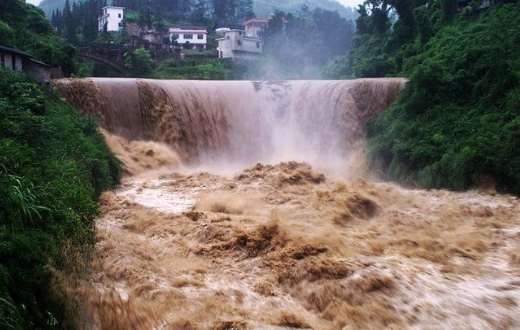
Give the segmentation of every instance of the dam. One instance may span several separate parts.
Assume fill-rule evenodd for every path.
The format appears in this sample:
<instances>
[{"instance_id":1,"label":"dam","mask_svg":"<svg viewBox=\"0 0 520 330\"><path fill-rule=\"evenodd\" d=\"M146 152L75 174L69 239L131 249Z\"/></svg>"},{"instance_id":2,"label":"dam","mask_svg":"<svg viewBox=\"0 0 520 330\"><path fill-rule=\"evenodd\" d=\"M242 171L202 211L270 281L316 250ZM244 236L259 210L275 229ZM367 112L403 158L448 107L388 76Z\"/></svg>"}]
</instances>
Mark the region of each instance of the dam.
<instances>
[{"instance_id":1,"label":"dam","mask_svg":"<svg viewBox=\"0 0 520 330\"><path fill-rule=\"evenodd\" d=\"M518 198L477 189L463 192L406 188L380 179L364 167L365 121L379 114L395 100L407 81L397 78L326 81L166 81L139 79L91 79L57 80L55 88L79 113L94 117L110 147L119 158L126 173L120 188L101 195L102 213L96 224L96 245L86 278L70 287L70 300L80 308L76 328L89 330L150 329L222 330L227 329L314 329L318 330L391 329L518 329L520 293L519 249L520 209Z\"/></svg>"}]
</instances>

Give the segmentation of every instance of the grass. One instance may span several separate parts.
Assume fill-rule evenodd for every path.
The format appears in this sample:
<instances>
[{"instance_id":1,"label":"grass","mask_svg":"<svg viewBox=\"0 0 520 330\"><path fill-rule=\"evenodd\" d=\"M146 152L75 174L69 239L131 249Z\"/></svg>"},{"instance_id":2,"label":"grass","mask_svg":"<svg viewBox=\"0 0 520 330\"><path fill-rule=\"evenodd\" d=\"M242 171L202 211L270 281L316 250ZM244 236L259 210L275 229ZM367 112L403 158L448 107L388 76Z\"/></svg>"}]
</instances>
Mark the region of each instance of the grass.
<instances>
[{"instance_id":1,"label":"grass","mask_svg":"<svg viewBox=\"0 0 520 330\"><path fill-rule=\"evenodd\" d=\"M93 236L92 232L93 220L99 213L97 200L100 193L119 182L119 163L110 151L92 119L78 116L72 107L61 101L51 91L43 89L36 83L22 73L2 71L0 75L0 301L2 308L0 314L0 325L7 329L57 329L65 316L63 302L50 299L50 270L54 269L69 274L81 269L81 263L87 263Z\"/></svg>"}]
</instances>

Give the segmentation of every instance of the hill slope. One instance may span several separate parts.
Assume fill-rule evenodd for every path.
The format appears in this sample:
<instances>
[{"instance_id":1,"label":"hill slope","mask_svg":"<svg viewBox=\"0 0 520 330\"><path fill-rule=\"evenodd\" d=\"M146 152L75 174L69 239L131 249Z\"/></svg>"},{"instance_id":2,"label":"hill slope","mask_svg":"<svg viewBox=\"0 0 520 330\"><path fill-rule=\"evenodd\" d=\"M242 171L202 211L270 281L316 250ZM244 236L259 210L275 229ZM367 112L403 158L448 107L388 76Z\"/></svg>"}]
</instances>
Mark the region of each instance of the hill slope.
<instances>
[{"instance_id":1,"label":"hill slope","mask_svg":"<svg viewBox=\"0 0 520 330\"><path fill-rule=\"evenodd\" d=\"M23 73L0 68L0 329L24 330L35 329L44 330L63 329L64 307L60 298L52 295L51 274L70 273L88 259L88 253L92 248L92 237L93 221L98 212L98 195L119 181L118 162L109 150L93 119L79 116L72 107L59 99L50 89L42 87L31 78ZM35 58L63 68L73 68L74 48L61 43L41 11L34 6L13 0L0 2L0 40L2 44L17 47L32 54Z\"/></svg>"},{"instance_id":2,"label":"hill slope","mask_svg":"<svg viewBox=\"0 0 520 330\"><path fill-rule=\"evenodd\" d=\"M353 19L353 15L356 15L355 11L342 5L336 1L330 0L255 0L254 5L254 9L257 16L262 17L268 16L276 10L282 10L288 12L297 12L303 5L307 5L311 9L318 8L316 7L334 11L338 11L340 15L348 19ZM58 9L63 9L66 0L43 0L40 5L40 6L48 17L52 16L52 11ZM71 4L82 1L84 0L71 0Z\"/></svg>"},{"instance_id":3,"label":"hill slope","mask_svg":"<svg viewBox=\"0 0 520 330\"><path fill-rule=\"evenodd\" d=\"M520 34L520 3L497 3L485 11L470 6L459 12L446 10L436 2L436 6L400 7L399 19L392 29L381 23L381 18L364 15L358 22L358 33L348 56L330 65L333 78L361 77L402 76L411 78L398 101L368 124L368 147L370 164L389 178L428 188L466 189L476 184L490 184L494 181L500 190L520 195L520 103ZM377 28L387 28L383 33Z\"/></svg>"}]
</instances>

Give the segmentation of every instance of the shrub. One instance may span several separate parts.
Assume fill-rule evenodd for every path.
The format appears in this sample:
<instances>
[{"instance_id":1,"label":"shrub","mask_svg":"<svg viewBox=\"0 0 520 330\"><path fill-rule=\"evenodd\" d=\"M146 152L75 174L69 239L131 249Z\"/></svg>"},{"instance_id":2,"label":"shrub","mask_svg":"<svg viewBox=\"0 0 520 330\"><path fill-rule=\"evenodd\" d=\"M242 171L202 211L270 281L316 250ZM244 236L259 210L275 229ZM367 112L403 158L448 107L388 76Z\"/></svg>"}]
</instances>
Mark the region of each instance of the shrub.
<instances>
[{"instance_id":1,"label":"shrub","mask_svg":"<svg viewBox=\"0 0 520 330\"><path fill-rule=\"evenodd\" d=\"M453 24L442 29L430 40L419 54L405 59L404 69L410 80L397 102L377 118L368 124L369 145L371 164L392 178L433 188L467 189L481 176L494 178L499 189L520 195L520 124L520 70L520 48L514 45L520 44L520 4L506 4L497 6L475 17L458 17Z\"/></svg>"},{"instance_id":2,"label":"shrub","mask_svg":"<svg viewBox=\"0 0 520 330\"><path fill-rule=\"evenodd\" d=\"M22 73L0 71L0 307L0 328L29 329L57 329L63 316L59 308L49 300L48 284L49 274L47 266L67 271L72 264L82 260L71 260L67 265L60 256L65 246L86 257L85 252L92 243L92 233L93 219L98 213L97 199L101 192L119 182L119 163L109 150L91 118L79 117L71 107L61 101L50 91L44 90Z\"/></svg>"}]
</instances>

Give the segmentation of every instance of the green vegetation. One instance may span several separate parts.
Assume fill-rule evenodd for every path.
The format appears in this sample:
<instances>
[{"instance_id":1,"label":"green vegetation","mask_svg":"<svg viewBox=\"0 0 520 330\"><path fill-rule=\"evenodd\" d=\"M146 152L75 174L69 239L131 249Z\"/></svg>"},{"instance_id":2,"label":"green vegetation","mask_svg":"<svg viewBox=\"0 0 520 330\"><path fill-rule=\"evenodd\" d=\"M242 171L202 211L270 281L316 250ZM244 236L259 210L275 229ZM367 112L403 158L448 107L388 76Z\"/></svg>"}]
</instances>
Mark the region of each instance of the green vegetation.
<instances>
[{"instance_id":1,"label":"green vegetation","mask_svg":"<svg viewBox=\"0 0 520 330\"><path fill-rule=\"evenodd\" d=\"M91 118L80 118L70 106L63 102L49 90L43 88L23 73L10 71L0 68L0 329L61 329L65 311L63 301L52 299L52 292L50 288L51 270L75 273L88 256L92 243L92 233L93 219L98 213L97 199L101 192L117 183L119 179L119 163L109 150ZM3 44L17 47L52 65L61 66L69 73L75 71L74 48L59 42L41 10L18 1L0 1L0 39Z\"/></svg>"},{"instance_id":2,"label":"green vegetation","mask_svg":"<svg viewBox=\"0 0 520 330\"><path fill-rule=\"evenodd\" d=\"M329 74L335 76L366 76L403 75L411 79L397 102L368 125L370 163L391 178L425 187L438 188L465 189L485 178L493 178L500 190L520 194L520 51L520 4L498 4L488 9L478 9L479 3L474 3L457 14L456 3L448 1L434 1L401 9L400 19L390 31L387 19L371 17L379 11L372 9L372 15L361 14L354 48L347 58L329 65Z\"/></svg>"},{"instance_id":3,"label":"green vegetation","mask_svg":"<svg viewBox=\"0 0 520 330\"><path fill-rule=\"evenodd\" d=\"M194 60L177 60L172 59L161 62L156 68L151 76L152 78L161 79L184 79L207 80L227 80L236 79L236 65L231 62L216 60L217 59L200 61Z\"/></svg>"},{"instance_id":4,"label":"green vegetation","mask_svg":"<svg viewBox=\"0 0 520 330\"><path fill-rule=\"evenodd\" d=\"M143 48L140 48L132 52L125 54L125 65L131 75L135 77L141 77L147 75L152 71L152 66L153 64L151 54Z\"/></svg>"},{"instance_id":5,"label":"green vegetation","mask_svg":"<svg viewBox=\"0 0 520 330\"><path fill-rule=\"evenodd\" d=\"M62 308L49 299L49 267L69 273L77 266L81 256L85 257L92 240L93 219L98 213L97 199L101 192L119 182L119 164L106 145L92 118L79 117L72 108L49 91L44 90L22 73L2 71L0 75L0 276L0 302L2 306L0 316L0 327L19 329L55 329L61 318Z\"/></svg>"},{"instance_id":6,"label":"green vegetation","mask_svg":"<svg viewBox=\"0 0 520 330\"><path fill-rule=\"evenodd\" d=\"M46 19L41 10L34 6L25 4L19 1L0 1L0 42L4 45L16 47L32 55L39 60L54 66L61 66L64 72L69 74L75 71L74 54L75 56L75 48L67 44L60 43L54 34L52 28Z\"/></svg>"},{"instance_id":7,"label":"green vegetation","mask_svg":"<svg viewBox=\"0 0 520 330\"><path fill-rule=\"evenodd\" d=\"M140 72L134 71L130 74L134 77L140 77L156 79L180 79L203 80L260 80L267 79L271 80L319 78L321 74L319 67L311 66L303 68L292 65L284 65L277 59L267 55L261 57L256 60L238 61L232 61L202 58L203 59L190 58L182 60L178 59L168 59L156 65L153 63L151 71L145 70ZM136 63L137 67L143 67ZM143 63L150 63L146 61Z\"/></svg>"},{"instance_id":8,"label":"green vegetation","mask_svg":"<svg viewBox=\"0 0 520 330\"><path fill-rule=\"evenodd\" d=\"M346 7L335 1L331 0L255 0L253 3L253 11L260 17L268 17L277 10L293 13L298 11L305 5L311 9L320 8L332 11L337 11L342 17L353 20L357 17L357 13L352 8ZM196 19L208 15L213 8L214 3L220 3L229 8L236 7L236 1L206 0L191 0L190 16ZM57 10L63 10L66 0L43 0L40 5L48 17L51 17L52 13ZM181 1L169 1L174 7L181 9L187 6ZM142 5L147 3L141 0L129 0L130 6L133 8L138 7L133 4ZM138 17L134 12L129 15L125 14L128 18L137 21ZM79 4L87 0L70 0L70 5ZM115 1L119 5L128 5L120 1ZM176 5L177 2L181 5Z\"/></svg>"}]
</instances>

